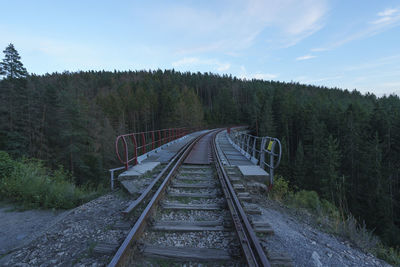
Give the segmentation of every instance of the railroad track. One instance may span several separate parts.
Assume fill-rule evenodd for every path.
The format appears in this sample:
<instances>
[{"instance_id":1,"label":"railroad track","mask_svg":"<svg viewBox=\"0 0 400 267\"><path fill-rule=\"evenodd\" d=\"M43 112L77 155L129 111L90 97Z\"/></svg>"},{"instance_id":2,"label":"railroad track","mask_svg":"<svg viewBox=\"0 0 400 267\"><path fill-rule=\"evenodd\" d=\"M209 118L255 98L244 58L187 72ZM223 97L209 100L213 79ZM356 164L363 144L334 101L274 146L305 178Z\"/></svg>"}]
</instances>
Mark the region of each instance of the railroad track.
<instances>
[{"instance_id":1,"label":"railroad track","mask_svg":"<svg viewBox=\"0 0 400 267\"><path fill-rule=\"evenodd\" d=\"M156 190L150 188L139 201L147 200L147 204L143 211L121 246L108 266L168 266L172 264L186 264L186 266L196 266L200 264L207 266L271 266L255 234L237 195L222 164L216 149L215 136L218 131L214 130L200 136L184 147L155 180L160 185L152 196L146 195ZM136 201L125 212L131 212L140 202Z\"/></svg>"}]
</instances>

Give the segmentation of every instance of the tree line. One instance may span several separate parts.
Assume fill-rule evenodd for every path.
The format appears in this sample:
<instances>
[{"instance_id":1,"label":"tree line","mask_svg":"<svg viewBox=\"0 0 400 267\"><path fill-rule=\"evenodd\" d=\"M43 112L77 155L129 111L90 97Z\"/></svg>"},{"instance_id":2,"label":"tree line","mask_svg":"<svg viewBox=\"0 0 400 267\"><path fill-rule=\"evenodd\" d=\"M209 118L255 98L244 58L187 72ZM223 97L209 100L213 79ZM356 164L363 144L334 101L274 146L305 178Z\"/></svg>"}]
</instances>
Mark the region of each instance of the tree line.
<instances>
[{"instance_id":1,"label":"tree line","mask_svg":"<svg viewBox=\"0 0 400 267\"><path fill-rule=\"evenodd\" d=\"M134 71L89 71L72 73L68 72L39 75L27 74L13 45L4 49L5 57L0 66L0 75L4 76L0 83L0 148L15 157L32 157L41 159L55 169L59 164L72 173L77 184L90 184L107 183L107 169L118 166L114 152L114 141L118 134L172 127L193 126L215 127L221 125L248 124L255 134L279 137L283 145L283 160L278 170L295 188L313 190L366 223L370 229L374 229L389 245L400 245L400 190L399 186L400 154L400 99L395 94L378 98L372 94L363 95L356 90L352 91L285 82L238 79L229 75L220 75L209 73L178 72L174 70Z\"/></svg>"}]
</instances>

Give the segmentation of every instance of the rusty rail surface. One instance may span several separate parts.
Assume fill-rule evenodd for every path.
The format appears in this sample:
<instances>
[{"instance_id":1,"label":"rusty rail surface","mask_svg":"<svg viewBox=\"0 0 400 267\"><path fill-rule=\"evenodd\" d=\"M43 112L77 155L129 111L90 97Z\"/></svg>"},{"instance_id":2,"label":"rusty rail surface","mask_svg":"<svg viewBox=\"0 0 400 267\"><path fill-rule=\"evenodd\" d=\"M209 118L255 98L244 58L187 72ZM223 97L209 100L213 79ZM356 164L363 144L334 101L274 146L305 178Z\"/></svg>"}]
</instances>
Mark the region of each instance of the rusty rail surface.
<instances>
[{"instance_id":1,"label":"rusty rail surface","mask_svg":"<svg viewBox=\"0 0 400 267\"><path fill-rule=\"evenodd\" d=\"M219 180L220 180L223 191L228 204L228 205L242 249L246 259L248 266L270 266L270 264L250 223L242 207L224 168L216 147L216 134L215 132L212 144L212 148Z\"/></svg>"}]
</instances>

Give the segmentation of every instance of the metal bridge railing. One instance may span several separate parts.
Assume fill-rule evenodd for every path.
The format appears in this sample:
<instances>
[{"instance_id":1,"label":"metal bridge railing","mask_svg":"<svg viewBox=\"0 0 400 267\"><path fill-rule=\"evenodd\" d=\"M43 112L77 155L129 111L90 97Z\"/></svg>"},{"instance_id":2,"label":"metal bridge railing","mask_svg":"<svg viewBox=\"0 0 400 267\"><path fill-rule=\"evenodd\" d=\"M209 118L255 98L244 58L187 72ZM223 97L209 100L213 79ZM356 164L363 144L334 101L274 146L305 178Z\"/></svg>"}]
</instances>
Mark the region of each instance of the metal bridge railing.
<instances>
[{"instance_id":1,"label":"metal bridge railing","mask_svg":"<svg viewBox=\"0 0 400 267\"><path fill-rule=\"evenodd\" d=\"M228 130L228 139L236 148L240 150L243 155L250 160L255 164L258 165L269 173L270 182L270 186L274 185L273 184L274 178L274 171L279 165L281 160L282 148L281 144L279 139L267 136L263 137L254 136L247 133L244 127L233 128Z\"/></svg>"},{"instance_id":2,"label":"metal bridge railing","mask_svg":"<svg viewBox=\"0 0 400 267\"><path fill-rule=\"evenodd\" d=\"M152 131L133 133L121 135L116 138L115 144L115 148L117 157L124 166L127 171L130 165L134 165L138 164L139 157L147 152L155 149L161 146L174 140L182 137L194 131L194 128L170 128L168 129L156 130ZM120 151L123 152L121 156Z\"/></svg>"}]
</instances>

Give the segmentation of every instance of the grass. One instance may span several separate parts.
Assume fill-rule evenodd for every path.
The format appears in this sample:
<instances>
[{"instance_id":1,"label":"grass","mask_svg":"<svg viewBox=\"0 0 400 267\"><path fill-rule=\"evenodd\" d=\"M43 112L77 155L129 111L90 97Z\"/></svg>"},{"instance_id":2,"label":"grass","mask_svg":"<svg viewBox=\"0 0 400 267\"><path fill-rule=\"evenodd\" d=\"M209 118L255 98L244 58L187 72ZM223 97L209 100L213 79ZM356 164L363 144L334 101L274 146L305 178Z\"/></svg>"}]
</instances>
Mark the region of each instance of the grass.
<instances>
[{"instance_id":1,"label":"grass","mask_svg":"<svg viewBox=\"0 0 400 267\"><path fill-rule=\"evenodd\" d=\"M22 204L24 208L39 208L70 209L97 197L99 193L88 189L75 186L72 180L72 176L61 167L53 171L45 167L42 161L31 159L12 160L6 152L0 151L0 198Z\"/></svg>"},{"instance_id":2,"label":"grass","mask_svg":"<svg viewBox=\"0 0 400 267\"><path fill-rule=\"evenodd\" d=\"M324 227L322 229L331 233L339 235L351 241L356 246L365 252L369 252L395 266L400 266L400 250L385 246L373 232L367 229L365 223L360 223L350 214L345 214L338 209L335 205L324 199L320 199L319 195L314 191L309 191L303 190L295 192L291 190L288 182L282 177L278 176L275 182L274 187L269 197L284 204L289 207L298 210L305 211L312 215L318 224Z\"/></svg>"}]
</instances>

